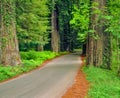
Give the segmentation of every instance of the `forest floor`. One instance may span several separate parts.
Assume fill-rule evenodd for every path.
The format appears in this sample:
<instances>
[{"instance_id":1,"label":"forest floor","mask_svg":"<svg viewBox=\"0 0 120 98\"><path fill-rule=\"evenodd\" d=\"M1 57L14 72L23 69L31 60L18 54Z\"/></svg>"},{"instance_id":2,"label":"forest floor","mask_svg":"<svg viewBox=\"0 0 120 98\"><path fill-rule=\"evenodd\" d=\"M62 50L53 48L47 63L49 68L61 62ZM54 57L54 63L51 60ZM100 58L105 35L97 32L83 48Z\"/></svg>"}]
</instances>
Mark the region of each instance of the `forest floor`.
<instances>
[{"instance_id":1,"label":"forest floor","mask_svg":"<svg viewBox=\"0 0 120 98\"><path fill-rule=\"evenodd\" d=\"M84 56L81 56L82 62L81 67L76 76L75 79L74 83L67 91L62 97L63 98L85 98L87 95L89 87L89 83L86 79L86 76L82 70L82 68L84 65Z\"/></svg>"}]
</instances>

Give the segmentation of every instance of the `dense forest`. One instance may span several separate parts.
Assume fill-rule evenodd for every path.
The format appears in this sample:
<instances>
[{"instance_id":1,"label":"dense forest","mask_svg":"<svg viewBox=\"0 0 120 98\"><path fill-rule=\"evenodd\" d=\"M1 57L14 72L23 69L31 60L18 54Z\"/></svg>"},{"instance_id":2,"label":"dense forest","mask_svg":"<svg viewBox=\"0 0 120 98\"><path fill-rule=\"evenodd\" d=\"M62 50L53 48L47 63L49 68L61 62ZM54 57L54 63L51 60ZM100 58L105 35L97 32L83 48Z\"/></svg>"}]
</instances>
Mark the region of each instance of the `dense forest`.
<instances>
[{"instance_id":1,"label":"dense forest","mask_svg":"<svg viewBox=\"0 0 120 98\"><path fill-rule=\"evenodd\" d=\"M119 0L83 0L70 0L72 1L66 0L39 0L41 1L35 0L10 0L12 1L6 0L1 0L0 3L0 40L0 63L4 65L19 65L21 62L20 54L19 51L27 51L34 50L36 51L51 50L55 52L66 51L70 51L71 53L74 49L79 48L83 48L83 54L86 54L86 60L87 66L91 65L103 67L104 68L117 70L119 73L120 69L120 35L119 20L120 22L119 15L120 14L119 7Z\"/></svg>"},{"instance_id":2,"label":"dense forest","mask_svg":"<svg viewBox=\"0 0 120 98\"><path fill-rule=\"evenodd\" d=\"M49 51L49 55L53 50L54 54L52 55L57 55L61 52L67 51L69 52L73 52L77 49L82 49L82 55L86 56L86 66L88 67L93 66L102 68L108 70L112 70L115 74L120 76L120 0L0 0L0 59L1 71L3 66L8 67L20 66L25 64L29 64L34 61L26 61L22 58L29 59L33 57L37 58L34 55L36 51L39 52L39 51L44 52ZM29 53L31 57L27 57ZM37 62L38 65L41 62ZM44 54L39 54L42 55Z\"/></svg>"}]
</instances>

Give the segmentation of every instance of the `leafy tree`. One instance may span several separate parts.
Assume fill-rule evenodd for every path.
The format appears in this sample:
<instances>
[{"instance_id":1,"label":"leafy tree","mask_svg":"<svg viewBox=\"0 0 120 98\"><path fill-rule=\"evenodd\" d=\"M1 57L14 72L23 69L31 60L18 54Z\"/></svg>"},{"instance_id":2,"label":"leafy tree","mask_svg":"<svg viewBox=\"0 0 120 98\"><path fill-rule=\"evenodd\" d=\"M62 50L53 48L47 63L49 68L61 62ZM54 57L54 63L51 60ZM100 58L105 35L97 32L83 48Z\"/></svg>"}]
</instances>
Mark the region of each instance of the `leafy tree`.
<instances>
[{"instance_id":1,"label":"leafy tree","mask_svg":"<svg viewBox=\"0 0 120 98\"><path fill-rule=\"evenodd\" d=\"M75 31L77 36L76 37L78 43L81 44L79 43L83 44L83 48L81 49L83 49L83 53L81 54L86 54L86 41L89 28L89 0L82 1L80 0L79 2L75 2L73 5L72 12L72 18L70 22L71 26L74 31L75 34Z\"/></svg>"},{"instance_id":2,"label":"leafy tree","mask_svg":"<svg viewBox=\"0 0 120 98\"><path fill-rule=\"evenodd\" d=\"M17 7L17 32L20 43L20 45L25 44L29 45L34 44L32 45L37 45L38 50L43 50L44 45L48 43L49 41L48 37L49 33L48 29L49 30L50 29L49 22L50 17L49 19L49 17L50 11L47 4L48 2L48 0L29 0L27 1L23 0L21 1L17 1L16 5Z\"/></svg>"},{"instance_id":3,"label":"leafy tree","mask_svg":"<svg viewBox=\"0 0 120 98\"><path fill-rule=\"evenodd\" d=\"M69 51L73 51L73 43L75 38L74 35L75 37L74 31L73 33L70 25L71 15L72 5L72 1L66 0L59 0L57 1L59 13L59 25L60 39L61 51L67 51L65 50Z\"/></svg>"},{"instance_id":4,"label":"leafy tree","mask_svg":"<svg viewBox=\"0 0 120 98\"><path fill-rule=\"evenodd\" d=\"M103 62L103 57L104 57L103 53L105 48L104 41L105 41L107 44L109 40L108 37L109 35L106 34L105 36L104 32L105 28L105 26L103 22L105 21L101 18L101 14L105 12L104 11L106 5L106 1L104 0L92 0L91 3L90 18L90 30L88 34L87 49L87 64L90 65L99 66L104 64L108 62L108 61ZM107 55L107 56L109 60L111 59L109 59L111 56L110 50L105 52L109 53ZM111 69L110 68L110 62L108 66L107 64L107 68ZM107 40L104 40L105 38ZM111 49L110 46L109 48ZM104 34L104 37L103 35Z\"/></svg>"}]
</instances>

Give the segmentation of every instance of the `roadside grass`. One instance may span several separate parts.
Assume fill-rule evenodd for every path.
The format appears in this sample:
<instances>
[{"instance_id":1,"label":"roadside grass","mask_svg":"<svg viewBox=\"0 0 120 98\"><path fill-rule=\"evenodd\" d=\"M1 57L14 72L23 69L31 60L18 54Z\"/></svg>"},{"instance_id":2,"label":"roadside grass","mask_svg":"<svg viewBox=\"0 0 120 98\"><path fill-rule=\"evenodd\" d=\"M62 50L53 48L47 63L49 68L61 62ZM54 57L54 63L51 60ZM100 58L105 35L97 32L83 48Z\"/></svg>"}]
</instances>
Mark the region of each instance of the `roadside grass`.
<instances>
[{"instance_id":1,"label":"roadside grass","mask_svg":"<svg viewBox=\"0 0 120 98\"><path fill-rule=\"evenodd\" d=\"M83 71L85 72L87 80L90 82L90 88L88 94L89 97L92 98L120 98L120 78L116 76L116 75L113 71L109 70L102 69L100 68L91 67L89 68L84 68Z\"/></svg>"},{"instance_id":2,"label":"roadside grass","mask_svg":"<svg viewBox=\"0 0 120 98\"><path fill-rule=\"evenodd\" d=\"M14 66L2 66L1 64L0 69L0 82L1 82L8 79L19 75L30 71L40 66L41 66L41 64L45 61L56 57L61 55L66 54L66 52L60 53L59 54L54 52L48 51L38 52L34 51L31 51L27 52L20 52L20 53L22 60L22 65Z\"/></svg>"}]
</instances>

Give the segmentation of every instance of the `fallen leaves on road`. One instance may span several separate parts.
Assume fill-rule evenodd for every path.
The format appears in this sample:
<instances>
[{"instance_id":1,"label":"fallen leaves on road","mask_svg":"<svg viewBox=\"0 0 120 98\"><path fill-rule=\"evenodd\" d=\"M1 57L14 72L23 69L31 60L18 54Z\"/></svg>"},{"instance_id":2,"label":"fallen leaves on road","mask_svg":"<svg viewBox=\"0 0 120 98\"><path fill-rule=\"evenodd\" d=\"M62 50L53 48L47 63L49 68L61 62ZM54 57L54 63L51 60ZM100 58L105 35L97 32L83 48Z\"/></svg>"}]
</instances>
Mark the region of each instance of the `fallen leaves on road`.
<instances>
[{"instance_id":1,"label":"fallen leaves on road","mask_svg":"<svg viewBox=\"0 0 120 98\"><path fill-rule=\"evenodd\" d=\"M66 93L61 97L64 98L85 98L86 95L87 97L87 93L89 88L89 84L87 80L86 81L86 76L85 75L82 71L81 69L84 65L84 62L82 62L82 65L76 76L74 83L72 86L73 87L70 87ZM84 60L84 57L81 57L82 61Z\"/></svg>"}]
</instances>

